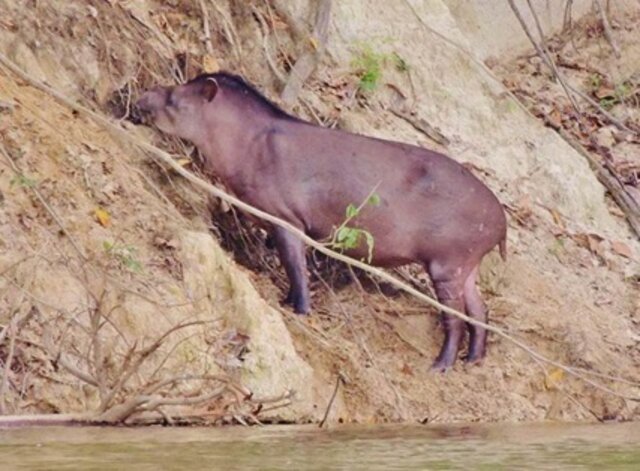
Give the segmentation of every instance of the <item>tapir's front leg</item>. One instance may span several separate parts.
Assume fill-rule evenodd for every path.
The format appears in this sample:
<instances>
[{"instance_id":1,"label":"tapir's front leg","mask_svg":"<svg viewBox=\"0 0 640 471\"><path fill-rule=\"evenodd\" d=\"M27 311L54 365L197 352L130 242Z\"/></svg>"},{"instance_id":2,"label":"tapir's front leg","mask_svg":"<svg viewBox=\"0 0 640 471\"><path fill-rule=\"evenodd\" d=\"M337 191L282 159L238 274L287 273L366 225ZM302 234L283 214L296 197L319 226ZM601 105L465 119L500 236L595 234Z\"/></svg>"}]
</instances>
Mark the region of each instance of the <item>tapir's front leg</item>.
<instances>
[{"instance_id":1,"label":"tapir's front leg","mask_svg":"<svg viewBox=\"0 0 640 471\"><path fill-rule=\"evenodd\" d=\"M303 241L289 231L279 227L275 227L273 233L274 238L281 262L284 267L290 282L290 289L287 297L285 303L290 304L294 307L294 311L299 314L308 314L310 310L310 298L308 285L305 253Z\"/></svg>"}]
</instances>

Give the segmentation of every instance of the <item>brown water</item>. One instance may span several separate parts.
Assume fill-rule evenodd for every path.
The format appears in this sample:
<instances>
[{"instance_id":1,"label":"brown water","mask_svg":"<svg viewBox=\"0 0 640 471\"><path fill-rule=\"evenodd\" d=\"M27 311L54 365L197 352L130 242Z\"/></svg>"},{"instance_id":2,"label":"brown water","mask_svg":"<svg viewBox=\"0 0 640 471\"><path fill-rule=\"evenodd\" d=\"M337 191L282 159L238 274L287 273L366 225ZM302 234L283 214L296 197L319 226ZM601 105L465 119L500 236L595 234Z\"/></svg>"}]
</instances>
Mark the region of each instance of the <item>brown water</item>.
<instances>
[{"instance_id":1,"label":"brown water","mask_svg":"<svg viewBox=\"0 0 640 471\"><path fill-rule=\"evenodd\" d=\"M319 430L315 427L288 426L209 428L40 428L0 429L0 470L100 470L123 469L148 470L197 470L204 469L227 470L379 470L472 469L495 470L505 469L618 470L640 470L640 424L613 424L605 425L516 425L339 427L329 430Z\"/></svg>"}]
</instances>

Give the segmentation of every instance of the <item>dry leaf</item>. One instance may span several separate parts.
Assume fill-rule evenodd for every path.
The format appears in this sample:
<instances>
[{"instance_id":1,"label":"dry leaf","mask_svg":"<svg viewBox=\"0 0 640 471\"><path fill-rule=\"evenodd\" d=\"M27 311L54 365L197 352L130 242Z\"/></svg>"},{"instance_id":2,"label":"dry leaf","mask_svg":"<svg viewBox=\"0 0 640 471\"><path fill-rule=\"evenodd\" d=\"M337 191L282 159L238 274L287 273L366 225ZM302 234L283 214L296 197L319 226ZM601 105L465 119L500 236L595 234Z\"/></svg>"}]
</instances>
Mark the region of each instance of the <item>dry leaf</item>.
<instances>
[{"instance_id":1,"label":"dry leaf","mask_svg":"<svg viewBox=\"0 0 640 471\"><path fill-rule=\"evenodd\" d=\"M562 381L564 377L564 371L559 368L554 368L550 373L546 375L544 379L544 383L545 389L549 390L556 389L556 385Z\"/></svg>"},{"instance_id":2,"label":"dry leaf","mask_svg":"<svg viewBox=\"0 0 640 471\"><path fill-rule=\"evenodd\" d=\"M192 160L188 158L181 158L176 160L176 163L182 167L185 167L191 164L192 162Z\"/></svg>"},{"instance_id":3,"label":"dry leaf","mask_svg":"<svg viewBox=\"0 0 640 471\"><path fill-rule=\"evenodd\" d=\"M526 227L532 222L532 216L533 216L531 200L529 195L524 195L515 203L514 208L512 214L519 224Z\"/></svg>"},{"instance_id":4,"label":"dry leaf","mask_svg":"<svg viewBox=\"0 0 640 471\"><path fill-rule=\"evenodd\" d=\"M412 368L406 363L404 363L400 371L404 374L411 376L415 375L414 374Z\"/></svg>"},{"instance_id":5,"label":"dry leaf","mask_svg":"<svg viewBox=\"0 0 640 471\"><path fill-rule=\"evenodd\" d=\"M559 226L560 228L564 229L565 225L561 215L560 214L556 209L552 208L548 208L548 209L551 214L555 224Z\"/></svg>"},{"instance_id":6,"label":"dry leaf","mask_svg":"<svg viewBox=\"0 0 640 471\"><path fill-rule=\"evenodd\" d=\"M588 249L592 253L603 258L604 258L604 249L602 243L604 240L601 236L592 233L588 234L581 233L583 234L574 234L572 237L577 244L582 247Z\"/></svg>"},{"instance_id":7,"label":"dry leaf","mask_svg":"<svg viewBox=\"0 0 640 471\"><path fill-rule=\"evenodd\" d=\"M94 213L95 216L97 221L104 227L108 227L110 223L111 218L109 213L105 210L101 208L97 208Z\"/></svg>"},{"instance_id":8,"label":"dry leaf","mask_svg":"<svg viewBox=\"0 0 640 471\"><path fill-rule=\"evenodd\" d=\"M547 124L555 129L560 129L562 126L562 116L559 110L558 110L554 108L546 117Z\"/></svg>"},{"instance_id":9,"label":"dry leaf","mask_svg":"<svg viewBox=\"0 0 640 471\"><path fill-rule=\"evenodd\" d=\"M615 91L611 86L604 84L603 83L594 93L594 94L598 99L602 99L608 97L614 97L615 95Z\"/></svg>"},{"instance_id":10,"label":"dry leaf","mask_svg":"<svg viewBox=\"0 0 640 471\"><path fill-rule=\"evenodd\" d=\"M214 57L209 54L204 54L202 61L202 66L205 73L214 73L219 71L220 67L218 61Z\"/></svg>"},{"instance_id":11,"label":"dry leaf","mask_svg":"<svg viewBox=\"0 0 640 471\"><path fill-rule=\"evenodd\" d=\"M612 243L611 241L611 249L617 254L627 258L631 259L633 255L632 252L631 248L626 244L622 242L617 241L613 241Z\"/></svg>"},{"instance_id":12,"label":"dry leaf","mask_svg":"<svg viewBox=\"0 0 640 471\"><path fill-rule=\"evenodd\" d=\"M314 50L317 51L319 47L319 45L318 41L314 36L310 36L309 38L309 42Z\"/></svg>"},{"instance_id":13,"label":"dry leaf","mask_svg":"<svg viewBox=\"0 0 640 471\"><path fill-rule=\"evenodd\" d=\"M178 241L174 238L173 238L169 240L163 238L159 236L157 236L154 240L154 245L159 248L172 250L176 249L180 246L179 245Z\"/></svg>"}]
</instances>

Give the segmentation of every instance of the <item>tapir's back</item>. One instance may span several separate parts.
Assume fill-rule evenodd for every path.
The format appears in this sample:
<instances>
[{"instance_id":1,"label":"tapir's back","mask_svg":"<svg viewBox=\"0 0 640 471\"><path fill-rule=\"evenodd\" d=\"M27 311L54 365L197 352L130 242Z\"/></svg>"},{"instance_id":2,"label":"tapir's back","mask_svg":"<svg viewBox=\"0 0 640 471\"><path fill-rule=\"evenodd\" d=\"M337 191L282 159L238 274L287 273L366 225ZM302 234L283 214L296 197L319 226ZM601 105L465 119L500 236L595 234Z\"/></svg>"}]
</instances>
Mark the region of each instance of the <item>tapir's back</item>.
<instances>
[{"instance_id":1,"label":"tapir's back","mask_svg":"<svg viewBox=\"0 0 640 471\"><path fill-rule=\"evenodd\" d=\"M288 192L291 196L293 205L299 205L300 194L304 196L300 211L305 217L305 223L318 238L326 236L345 219L345 209L350 204L358 206L373 192L380 198L380 206L366 205L355 222L373 234L377 252L399 260L418 256L432 258L444 252L461 251L480 257L505 238L506 223L503 209L491 190L463 166L444 155L418 147L314 126L303 123L289 123L278 138L285 141L276 146L283 161L282 170L289 173L286 180L293 183Z\"/></svg>"}]
</instances>

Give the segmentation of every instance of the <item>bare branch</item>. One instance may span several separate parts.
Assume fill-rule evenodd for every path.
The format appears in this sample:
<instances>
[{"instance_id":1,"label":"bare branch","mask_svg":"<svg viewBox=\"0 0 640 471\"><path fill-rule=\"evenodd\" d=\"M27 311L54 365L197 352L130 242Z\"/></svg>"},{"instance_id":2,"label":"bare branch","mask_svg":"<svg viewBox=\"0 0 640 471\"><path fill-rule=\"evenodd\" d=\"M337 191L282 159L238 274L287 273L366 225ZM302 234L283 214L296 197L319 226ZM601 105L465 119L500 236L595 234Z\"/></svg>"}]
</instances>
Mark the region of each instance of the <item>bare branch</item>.
<instances>
[{"instance_id":1,"label":"bare branch","mask_svg":"<svg viewBox=\"0 0 640 471\"><path fill-rule=\"evenodd\" d=\"M620 49L615 40L609 20L606 12L602 5L601 0L594 0L595 5L597 10L600 15L604 30L605 36L612 48L617 59L621 57Z\"/></svg>"},{"instance_id":2,"label":"bare branch","mask_svg":"<svg viewBox=\"0 0 640 471\"><path fill-rule=\"evenodd\" d=\"M325 47L328 37L328 31L332 2L331 0L319 0L317 8L315 22L310 40L312 50L301 55L292 68L288 79L282 92L281 97L284 103L290 106L294 104L302 90L303 85L315 69L320 58L325 49Z\"/></svg>"}]
</instances>

